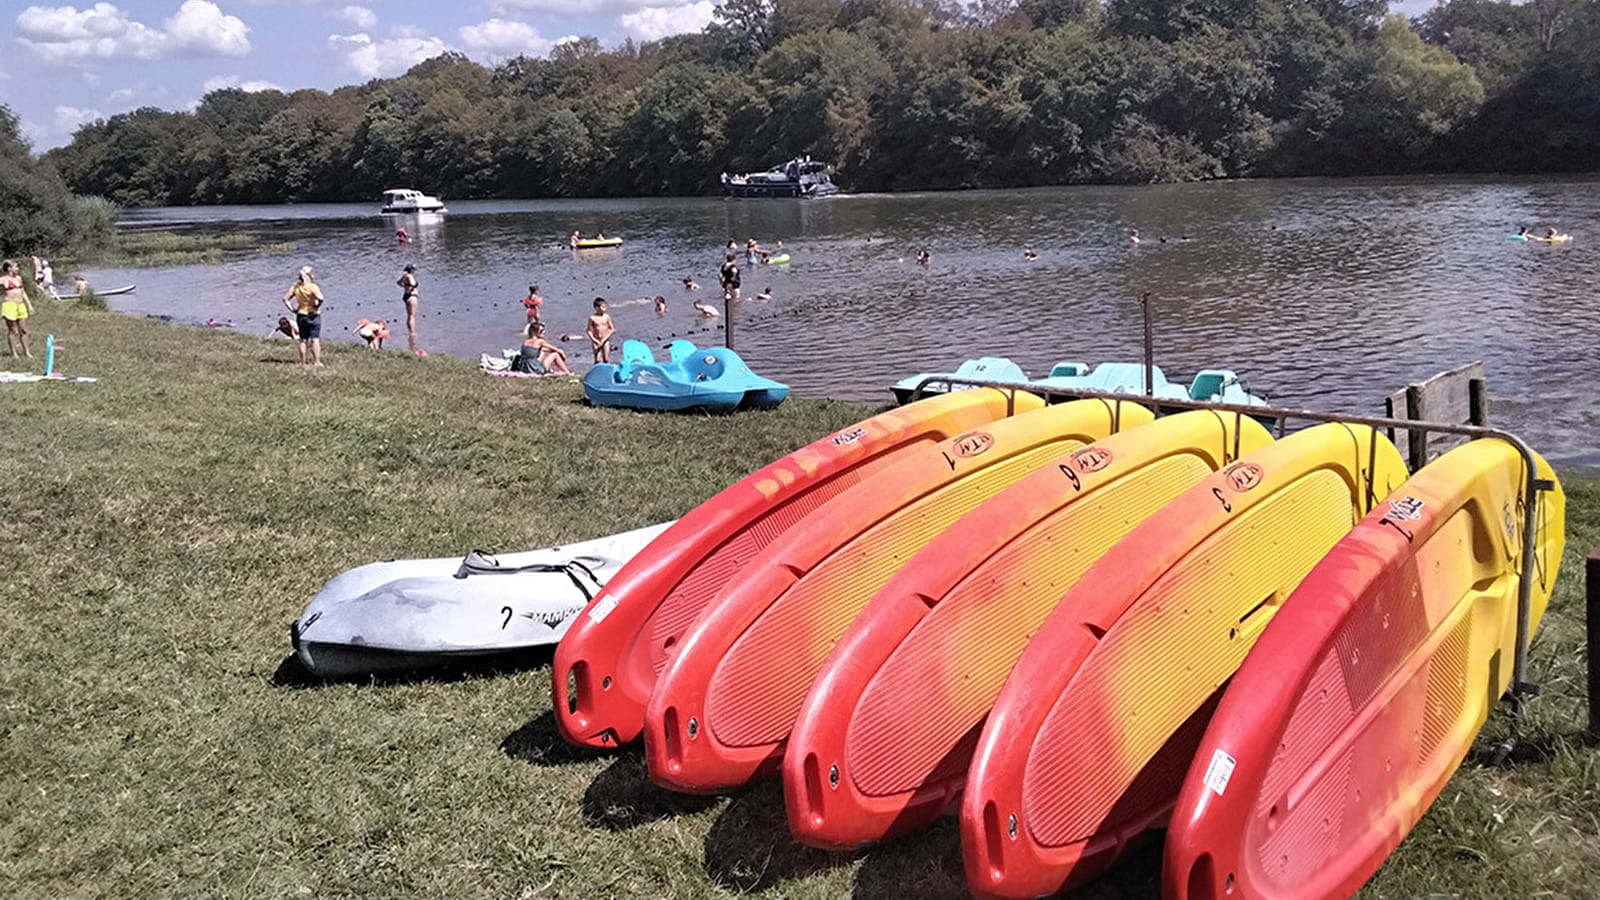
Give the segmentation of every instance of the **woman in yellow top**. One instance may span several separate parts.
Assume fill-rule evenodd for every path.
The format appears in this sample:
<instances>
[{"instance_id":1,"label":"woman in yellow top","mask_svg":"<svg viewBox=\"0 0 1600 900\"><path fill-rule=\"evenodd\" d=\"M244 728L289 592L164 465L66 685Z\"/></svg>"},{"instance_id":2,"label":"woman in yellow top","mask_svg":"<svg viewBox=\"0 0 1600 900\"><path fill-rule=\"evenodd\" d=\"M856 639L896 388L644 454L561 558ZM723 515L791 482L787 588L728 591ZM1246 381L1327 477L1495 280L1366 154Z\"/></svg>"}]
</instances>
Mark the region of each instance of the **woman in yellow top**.
<instances>
[{"instance_id":1,"label":"woman in yellow top","mask_svg":"<svg viewBox=\"0 0 1600 900\"><path fill-rule=\"evenodd\" d=\"M8 351L13 358L19 355L31 357L26 321L33 310L25 290L18 266L12 260L5 260L0 266L0 315L5 322Z\"/></svg>"},{"instance_id":2,"label":"woman in yellow top","mask_svg":"<svg viewBox=\"0 0 1600 900\"><path fill-rule=\"evenodd\" d=\"M324 301L323 294L315 283L313 269L309 266L304 266L299 271L297 281L283 296L283 302L288 310L295 312L299 338L297 346L301 362L316 367L323 366L320 354L320 311Z\"/></svg>"}]
</instances>

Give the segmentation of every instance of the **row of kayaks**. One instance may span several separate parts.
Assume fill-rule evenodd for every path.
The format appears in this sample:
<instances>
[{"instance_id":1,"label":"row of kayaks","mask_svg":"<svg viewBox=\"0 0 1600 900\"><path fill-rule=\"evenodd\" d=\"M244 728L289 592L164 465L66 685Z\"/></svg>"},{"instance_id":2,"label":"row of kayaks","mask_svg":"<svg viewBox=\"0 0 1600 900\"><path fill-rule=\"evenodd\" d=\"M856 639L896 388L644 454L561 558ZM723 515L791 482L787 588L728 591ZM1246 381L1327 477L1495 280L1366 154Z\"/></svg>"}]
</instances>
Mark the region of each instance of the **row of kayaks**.
<instances>
[{"instance_id":1,"label":"row of kayaks","mask_svg":"<svg viewBox=\"0 0 1600 900\"><path fill-rule=\"evenodd\" d=\"M1079 361L1063 361L1055 364L1048 375L1035 379L1029 377L1019 365L1004 357L984 357L965 361L952 372L927 372L906 377L890 387L897 401L903 404L911 400L921 386L923 395L963 388L962 382L984 382L1032 388L1036 390L1085 391L1144 394L1158 399L1192 400L1243 405L1265 405L1265 399L1247 391L1234 371L1226 369L1207 369L1200 371L1188 385L1169 381L1159 366L1152 366L1147 391L1145 366L1141 363L1109 362L1093 366Z\"/></svg>"},{"instance_id":2,"label":"row of kayaks","mask_svg":"<svg viewBox=\"0 0 1600 900\"><path fill-rule=\"evenodd\" d=\"M1573 239L1571 234L1540 235L1526 234L1507 234L1506 241L1529 241L1547 243L1567 243Z\"/></svg>"},{"instance_id":3,"label":"row of kayaks","mask_svg":"<svg viewBox=\"0 0 1600 900\"><path fill-rule=\"evenodd\" d=\"M621 362L595 364L581 379L587 399L592 405L650 410L728 412L740 409L765 409L775 407L788 396L788 385L755 374L734 351L726 347L697 348L691 341L680 339L670 342L668 361L658 363L648 345L635 339L623 342Z\"/></svg>"},{"instance_id":4,"label":"row of kayaks","mask_svg":"<svg viewBox=\"0 0 1600 900\"><path fill-rule=\"evenodd\" d=\"M846 850L892 838L956 811L969 886L982 897L1038 897L1090 879L1151 831L1167 826L1165 888L1168 897L1347 897L1371 875L1443 787L1511 676L1520 567L1525 462L1508 443L1481 439L1450 452L1411 477L1389 439L1361 425L1321 424L1277 440L1248 416L1203 409L1155 419L1141 404L1093 399L1048 406L1036 396L983 389L949 393L884 413L809 445L732 485L669 528L614 575L562 639L554 657L552 705L563 736L597 748L643 739L650 778L664 788L697 794L735 789L765 775L781 776L790 832L807 845ZM1562 549L1564 500L1558 486L1537 503L1532 623L1542 615Z\"/></svg>"},{"instance_id":5,"label":"row of kayaks","mask_svg":"<svg viewBox=\"0 0 1600 900\"><path fill-rule=\"evenodd\" d=\"M1030 393L975 388L931 397L830 434L735 483L669 526L623 535L630 547L483 562L477 568L551 567L528 593L558 590L552 706L560 732L575 744L608 748L642 739L651 780L670 790L709 794L780 776L791 834L810 846L847 850L893 838L956 812L969 887L981 897L1034 897L1087 881L1163 825L1167 897L1342 897L1356 891L1442 790L1512 675L1522 563L1524 459L1506 442L1471 441L1410 476L1390 440L1364 426L1324 423L1276 440L1249 416L1204 409L1157 418L1141 403L1097 398L1053 405ZM373 619L409 616L452 583L487 587L526 575L474 571L470 559L429 561L428 571L353 570L343 593L384 598ZM1536 475L1552 484L1535 508L1530 623L1536 627L1552 587L1564 540L1564 498L1547 464L1535 457ZM539 616L502 594L459 613L488 636ZM314 659L332 607L296 623L296 647ZM627 561L574 574L564 562L580 554ZM370 652L380 630L344 625Z\"/></svg>"}]
</instances>

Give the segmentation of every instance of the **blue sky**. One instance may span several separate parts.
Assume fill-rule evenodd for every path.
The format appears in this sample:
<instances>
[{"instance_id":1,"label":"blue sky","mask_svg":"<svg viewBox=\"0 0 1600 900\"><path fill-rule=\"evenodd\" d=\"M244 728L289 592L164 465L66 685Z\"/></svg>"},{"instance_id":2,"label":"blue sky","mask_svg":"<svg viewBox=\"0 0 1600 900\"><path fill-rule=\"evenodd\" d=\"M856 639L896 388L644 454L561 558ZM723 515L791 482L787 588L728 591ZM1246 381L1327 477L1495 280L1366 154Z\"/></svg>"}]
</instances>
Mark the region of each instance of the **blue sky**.
<instances>
[{"instance_id":1,"label":"blue sky","mask_svg":"<svg viewBox=\"0 0 1600 900\"><path fill-rule=\"evenodd\" d=\"M183 110L215 87L323 89L399 74L415 63L449 48L486 64L521 54L544 56L562 38L590 34L610 48L629 36L642 41L702 28L711 20L712 0L232 0L105 0L75 5L26 5L13 18L11 46L0 52L0 98L19 118L36 152L66 143L78 125L143 106ZM1425 10L1433 0L1402 0L1391 7L1410 16Z\"/></svg>"}]
</instances>

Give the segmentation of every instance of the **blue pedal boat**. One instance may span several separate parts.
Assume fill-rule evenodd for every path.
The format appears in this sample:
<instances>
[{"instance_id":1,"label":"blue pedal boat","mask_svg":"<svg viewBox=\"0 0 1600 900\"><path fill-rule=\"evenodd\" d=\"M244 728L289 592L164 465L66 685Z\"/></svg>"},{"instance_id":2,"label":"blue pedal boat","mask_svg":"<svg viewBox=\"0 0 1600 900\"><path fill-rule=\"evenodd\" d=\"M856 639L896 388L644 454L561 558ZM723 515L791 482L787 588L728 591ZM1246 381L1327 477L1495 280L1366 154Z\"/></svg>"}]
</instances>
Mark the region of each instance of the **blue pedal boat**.
<instances>
[{"instance_id":1,"label":"blue pedal boat","mask_svg":"<svg viewBox=\"0 0 1600 900\"><path fill-rule=\"evenodd\" d=\"M754 374L735 352L725 347L697 348L686 340L673 341L668 362L658 363L645 343L631 340L624 342L621 364L596 364L583 377L584 390L592 405L668 411L699 409L721 413L746 408L772 408L788 396L789 386Z\"/></svg>"},{"instance_id":2,"label":"blue pedal boat","mask_svg":"<svg viewBox=\"0 0 1600 900\"><path fill-rule=\"evenodd\" d=\"M1168 379L1159 366L1153 366L1151 374L1152 390L1146 391L1144 364L1128 362L1108 362L1094 366L1078 361L1058 362L1046 377L1030 380L1018 365L1006 358L985 357L965 361L954 373L923 373L906 378L892 386L892 390L900 403L908 402L916 386L927 377L963 378L1042 389L1050 388L1145 395L1160 399L1191 400L1263 407L1267 400L1246 391L1235 371L1224 369L1206 369L1199 372L1188 386ZM924 390L925 394L942 392L948 388L943 383L932 383Z\"/></svg>"}]
</instances>

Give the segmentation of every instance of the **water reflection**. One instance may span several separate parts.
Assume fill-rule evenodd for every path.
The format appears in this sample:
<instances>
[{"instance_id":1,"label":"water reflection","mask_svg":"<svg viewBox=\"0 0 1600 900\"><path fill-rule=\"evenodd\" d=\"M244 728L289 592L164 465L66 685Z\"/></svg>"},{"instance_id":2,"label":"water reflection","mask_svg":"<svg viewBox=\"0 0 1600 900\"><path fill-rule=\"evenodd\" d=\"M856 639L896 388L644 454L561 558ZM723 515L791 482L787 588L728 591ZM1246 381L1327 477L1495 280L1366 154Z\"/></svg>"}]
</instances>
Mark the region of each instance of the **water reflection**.
<instances>
[{"instance_id":1,"label":"water reflection","mask_svg":"<svg viewBox=\"0 0 1600 900\"><path fill-rule=\"evenodd\" d=\"M740 352L761 372L791 383L797 394L883 402L888 382L914 371L950 368L969 356L1004 355L1041 374L1058 359L1133 359L1140 349L1139 294L1153 292L1159 362L1172 373L1220 365L1241 371L1250 387L1285 403L1375 413L1389 389L1475 358L1488 366L1494 421L1520 431L1558 461L1600 465L1593 438L1600 404L1582 379L1597 368L1600 315L1593 292L1600 275L1593 180L1372 179L1279 181L837 197L818 201L726 201L719 199L451 202L451 214L435 221L377 216L375 204L158 210L129 213L134 224L245 230L297 245L290 256L249 256L217 266L88 273L99 284L138 281L138 293L113 299L119 309L198 322L213 317L265 334L280 312L276 301L301 263L316 264L329 300L327 329L336 341L360 318L396 318L402 312L395 280L405 262L416 263L423 288L419 328L424 347L467 356L515 345L527 285L539 284L551 333L578 333L594 296L608 298L621 333L659 345L677 336L718 343L719 333L693 316L692 299L715 299L715 271L727 240L753 237L791 253L791 265L745 268L745 294L771 288L771 303L742 303L736 334ZM1578 235L1570 246L1505 241L1520 225L1555 225ZM572 252L564 240L573 229L625 237L621 250ZM665 295L671 310L658 318L648 300ZM683 290L685 275L706 286L694 295ZM395 242L395 224L407 225L409 245ZM1145 236L1139 247L1125 240L1129 227ZM923 247L933 256L926 269L914 261Z\"/></svg>"}]
</instances>

